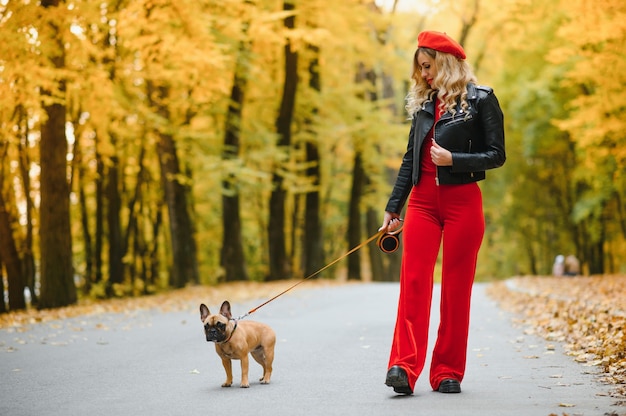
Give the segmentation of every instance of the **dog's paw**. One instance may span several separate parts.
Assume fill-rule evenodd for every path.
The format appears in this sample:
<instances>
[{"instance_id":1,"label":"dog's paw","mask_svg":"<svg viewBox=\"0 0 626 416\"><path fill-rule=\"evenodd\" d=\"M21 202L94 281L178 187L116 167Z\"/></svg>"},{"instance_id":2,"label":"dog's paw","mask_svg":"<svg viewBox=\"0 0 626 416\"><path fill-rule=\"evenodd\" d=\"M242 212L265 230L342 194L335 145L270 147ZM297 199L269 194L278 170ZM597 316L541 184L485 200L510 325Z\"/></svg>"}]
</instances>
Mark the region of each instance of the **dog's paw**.
<instances>
[{"instance_id":1,"label":"dog's paw","mask_svg":"<svg viewBox=\"0 0 626 416\"><path fill-rule=\"evenodd\" d=\"M241 384L240 387L243 388L248 388L251 386L248 384Z\"/></svg>"},{"instance_id":2,"label":"dog's paw","mask_svg":"<svg viewBox=\"0 0 626 416\"><path fill-rule=\"evenodd\" d=\"M232 383L231 383L226 382L222 384L221 387L231 387Z\"/></svg>"}]
</instances>

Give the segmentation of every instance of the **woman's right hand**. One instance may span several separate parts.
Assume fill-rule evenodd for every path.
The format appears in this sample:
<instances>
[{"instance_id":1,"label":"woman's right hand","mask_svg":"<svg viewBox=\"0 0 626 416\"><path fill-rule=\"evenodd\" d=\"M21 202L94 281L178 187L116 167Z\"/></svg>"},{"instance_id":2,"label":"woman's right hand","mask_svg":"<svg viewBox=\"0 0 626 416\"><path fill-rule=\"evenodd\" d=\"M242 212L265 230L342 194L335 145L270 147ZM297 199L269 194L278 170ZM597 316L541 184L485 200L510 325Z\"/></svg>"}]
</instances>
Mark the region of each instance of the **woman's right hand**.
<instances>
[{"instance_id":1,"label":"woman's right hand","mask_svg":"<svg viewBox=\"0 0 626 416\"><path fill-rule=\"evenodd\" d=\"M389 212L385 212L382 226L380 227L378 231L383 231L387 233L392 232L397 229L402 225L398 214Z\"/></svg>"}]
</instances>

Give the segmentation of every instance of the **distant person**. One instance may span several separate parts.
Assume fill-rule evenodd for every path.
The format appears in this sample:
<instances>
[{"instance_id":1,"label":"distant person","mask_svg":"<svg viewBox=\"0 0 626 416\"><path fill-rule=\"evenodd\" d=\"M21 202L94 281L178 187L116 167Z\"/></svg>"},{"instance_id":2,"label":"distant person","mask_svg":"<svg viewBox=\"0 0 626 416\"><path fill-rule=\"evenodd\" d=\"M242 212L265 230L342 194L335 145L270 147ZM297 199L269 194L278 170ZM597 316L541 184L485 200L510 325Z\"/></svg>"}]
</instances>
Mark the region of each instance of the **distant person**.
<instances>
[{"instance_id":1,"label":"distant person","mask_svg":"<svg viewBox=\"0 0 626 416\"><path fill-rule=\"evenodd\" d=\"M576 256L571 254L565 258L564 265L564 274L567 276L576 276L580 274L580 263Z\"/></svg>"},{"instance_id":2,"label":"distant person","mask_svg":"<svg viewBox=\"0 0 626 416\"><path fill-rule=\"evenodd\" d=\"M412 122L408 138L408 144L390 197L386 206L381 230L396 230L400 223L400 213L408 199L404 222L402 263L397 316L385 384L399 394L413 394L414 386L424 367L427 353L430 311L435 264L443 241L443 258L441 291L440 326L430 368L430 383L433 390L443 393L460 393L465 371L471 295L478 255L485 229L481 190L476 182L485 179L485 170L501 167L505 161L505 149L503 115L498 101L491 88L478 85L462 46L444 33L427 31L418 35L418 47L413 58L412 85L406 100L406 109Z\"/></svg>"},{"instance_id":3,"label":"distant person","mask_svg":"<svg viewBox=\"0 0 626 416\"><path fill-rule=\"evenodd\" d=\"M565 257L560 254L556 256L553 266L552 271L553 276L559 277L564 275L565 271Z\"/></svg>"}]
</instances>

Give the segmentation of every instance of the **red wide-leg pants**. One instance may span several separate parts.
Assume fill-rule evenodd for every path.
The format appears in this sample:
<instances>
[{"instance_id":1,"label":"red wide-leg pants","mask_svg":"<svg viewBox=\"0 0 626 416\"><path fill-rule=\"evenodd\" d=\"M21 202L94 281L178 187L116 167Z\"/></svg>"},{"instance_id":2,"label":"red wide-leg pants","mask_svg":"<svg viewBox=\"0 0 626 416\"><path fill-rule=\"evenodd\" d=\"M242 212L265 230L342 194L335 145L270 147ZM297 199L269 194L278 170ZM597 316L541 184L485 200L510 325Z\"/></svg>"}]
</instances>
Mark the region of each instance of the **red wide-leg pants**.
<instances>
[{"instance_id":1,"label":"red wide-leg pants","mask_svg":"<svg viewBox=\"0 0 626 416\"><path fill-rule=\"evenodd\" d=\"M397 318L388 368L396 365L402 367L407 373L412 390L424 367L427 351L434 268L443 241L440 322L430 369L430 382L433 389L437 390L442 380L452 378L462 382L465 373L471 292L475 273L477 256L485 230L481 191L476 183L460 185L437 185L433 174L427 173L421 177L420 182L413 188L408 201L402 236L404 248L400 280L400 289Z\"/></svg>"}]
</instances>

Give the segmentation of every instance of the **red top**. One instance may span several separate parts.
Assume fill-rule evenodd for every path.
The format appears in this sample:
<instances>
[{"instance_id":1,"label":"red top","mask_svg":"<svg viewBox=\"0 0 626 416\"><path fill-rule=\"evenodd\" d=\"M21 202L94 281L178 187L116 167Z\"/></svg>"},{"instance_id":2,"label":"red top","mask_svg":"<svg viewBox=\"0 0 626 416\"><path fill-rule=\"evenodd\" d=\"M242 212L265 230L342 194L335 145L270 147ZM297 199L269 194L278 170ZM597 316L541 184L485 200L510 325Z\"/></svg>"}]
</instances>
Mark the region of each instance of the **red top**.
<instances>
[{"instance_id":1,"label":"red top","mask_svg":"<svg viewBox=\"0 0 626 416\"><path fill-rule=\"evenodd\" d=\"M421 154L421 171L422 175L436 176L436 166L433 162L431 157L430 152L432 145L433 134L435 125L440 118L443 113L438 107L439 103L438 99L435 99L435 121L431 129L426 136L424 141L422 145Z\"/></svg>"}]
</instances>

